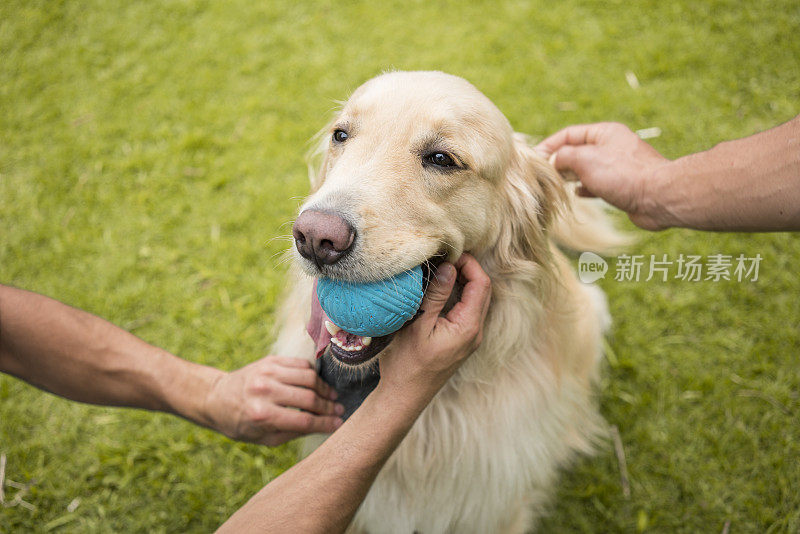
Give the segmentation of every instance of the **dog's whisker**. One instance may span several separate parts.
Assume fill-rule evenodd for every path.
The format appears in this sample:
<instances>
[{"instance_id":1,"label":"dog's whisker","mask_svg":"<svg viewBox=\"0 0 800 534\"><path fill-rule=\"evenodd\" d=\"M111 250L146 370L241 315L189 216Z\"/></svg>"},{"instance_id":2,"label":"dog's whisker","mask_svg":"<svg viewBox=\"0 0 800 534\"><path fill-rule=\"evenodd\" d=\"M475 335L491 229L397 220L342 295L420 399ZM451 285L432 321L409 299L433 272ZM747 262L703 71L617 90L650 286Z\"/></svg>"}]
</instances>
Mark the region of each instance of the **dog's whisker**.
<instances>
[{"instance_id":1,"label":"dog's whisker","mask_svg":"<svg viewBox=\"0 0 800 534\"><path fill-rule=\"evenodd\" d=\"M288 252L290 251L279 251L271 256L271 260L273 261L276 266L281 266L290 263L293 259L293 255ZM279 257L276 262L276 256Z\"/></svg>"},{"instance_id":2,"label":"dog's whisker","mask_svg":"<svg viewBox=\"0 0 800 534\"><path fill-rule=\"evenodd\" d=\"M284 234L282 235L274 236L267 241L267 245L271 244L276 241L282 240L287 241L294 241L294 237L292 235L288 234Z\"/></svg>"},{"instance_id":3,"label":"dog's whisker","mask_svg":"<svg viewBox=\"0 0 800 534\"><path fill-rule=\"evenodd\" d=\"M291 259L291 256L286 253L288 252L284 250L280 250L271 255L270 257L274 259L275 257L280 256L283 262Z\"/></svg>"},{"instance_id":4,"label":"dog's whisker","mask_svg":"<svg viewBox=\"0 0 800 534\"><path fill-rule=\"evenodd\" d=\"M436 241L442 244L443 244L451 250L455 250L455 247L450 243L443 239L439 238L434 238Z\"/></svg>"}]
</instances>

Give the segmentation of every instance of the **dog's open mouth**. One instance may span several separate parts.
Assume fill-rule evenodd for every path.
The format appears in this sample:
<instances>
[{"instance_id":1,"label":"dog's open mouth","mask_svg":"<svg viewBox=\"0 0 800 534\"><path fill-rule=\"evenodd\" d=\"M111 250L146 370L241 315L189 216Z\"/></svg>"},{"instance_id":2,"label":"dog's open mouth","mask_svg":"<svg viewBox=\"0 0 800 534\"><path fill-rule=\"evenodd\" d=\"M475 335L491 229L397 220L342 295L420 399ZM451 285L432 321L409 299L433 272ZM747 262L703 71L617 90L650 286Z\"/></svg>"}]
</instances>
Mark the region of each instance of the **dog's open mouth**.
<instances>
[{"instance_id":1,"label":"dog's open mouth","mask_svg":"<svg viewBox=\"0 0 800 534\"><path fill-rule=\"evenodd\" d=\"M387 347L397 332L377 337L362 336L345 331L330 321L328 317L323 315L321 309L319 310L325 329L330 337L328 342L327 336L324 331L318 335L312 327L309 332L318 343L318 347L327 345L327 349L334 358L344 365L357 366L369 361L375 357ZM436 268L444 259L444 254L438 254L422 264L423 272L423 287L426 288ZM404 325L403 328L415 320L421 310ZM314 306L319 308L319 304L315 297ZM318 352L318 357L323 352L321 347Z\"/></svg>"},{"instance_id":2,"label":"dog's open mouth","mask_svg":"<svg viewBox=\"0 0 800 534\"><path fill-rule=\"evenodd\" d=\"M373 338L349 333L335 325L332 322L325 320L325 327L331 335L330 352L339 362L349 365L358 365L371 359L382 351L391 341L395 333Z\"/></svg>"}]
</instances>

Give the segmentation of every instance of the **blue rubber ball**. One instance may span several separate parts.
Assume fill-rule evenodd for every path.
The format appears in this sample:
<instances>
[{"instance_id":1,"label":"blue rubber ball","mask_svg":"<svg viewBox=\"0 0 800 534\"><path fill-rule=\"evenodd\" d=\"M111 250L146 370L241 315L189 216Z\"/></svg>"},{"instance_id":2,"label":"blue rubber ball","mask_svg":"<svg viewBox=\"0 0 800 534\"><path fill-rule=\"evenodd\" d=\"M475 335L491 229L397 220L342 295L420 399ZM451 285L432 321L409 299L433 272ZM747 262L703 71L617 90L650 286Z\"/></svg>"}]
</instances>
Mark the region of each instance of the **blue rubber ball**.
<instances>
[{"instance_id":1,"label":"blue rubber ball","mask_svg":"<svg viewBox=\"0 0 800 534\"><path fill-rule=\"evenodd\" d=\"M323 278L319 279L317 285L317 295L322 308L333 323L347 332L362 336L378 337L392 333L400 329L402 325L415 315L421 304L424 293L422 267L417 266L412 269L381 281L366 283L359 283Z\"/></svg>"}]
</instances>

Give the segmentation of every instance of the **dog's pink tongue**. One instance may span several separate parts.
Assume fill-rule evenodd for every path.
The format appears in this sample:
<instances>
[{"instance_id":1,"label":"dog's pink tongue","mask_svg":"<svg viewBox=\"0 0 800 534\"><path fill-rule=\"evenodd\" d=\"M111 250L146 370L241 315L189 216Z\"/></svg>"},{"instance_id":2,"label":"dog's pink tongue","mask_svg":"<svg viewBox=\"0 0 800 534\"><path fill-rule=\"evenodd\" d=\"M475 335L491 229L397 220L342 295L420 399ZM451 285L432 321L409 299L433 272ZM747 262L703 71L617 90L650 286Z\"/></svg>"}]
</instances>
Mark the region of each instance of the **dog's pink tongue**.
<instances>
[{"instance_id":1,"label":"dog's pink tongue","mask_svg":"<svg viewBox=\"0 0 800 534\"><path fill-rule=\"evenodd\" d=\"M329 319L322 309L317 296L317 281L315 280L313 285L312 294L311 316L307 326L307 331L309 335L316 344L316 359L320 358L329 344L331 339L331 335L325 327L325 321Z\"/></svg>"}]
</instances>

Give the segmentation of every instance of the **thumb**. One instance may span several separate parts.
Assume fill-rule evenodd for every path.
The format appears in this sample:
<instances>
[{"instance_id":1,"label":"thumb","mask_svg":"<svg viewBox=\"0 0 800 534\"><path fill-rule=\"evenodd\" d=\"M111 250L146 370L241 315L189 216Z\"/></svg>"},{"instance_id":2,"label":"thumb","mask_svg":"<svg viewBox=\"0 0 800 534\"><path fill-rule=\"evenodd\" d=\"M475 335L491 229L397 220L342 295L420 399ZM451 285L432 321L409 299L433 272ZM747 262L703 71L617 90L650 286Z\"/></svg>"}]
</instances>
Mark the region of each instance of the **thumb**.
<instances>
[{"instance_id":1,"label":"thumb","mask_svg":"<svg viewBox=\"0 0 800 534\"><path fill-rule=\"evenodd\" d=\"M430 283L427 289L420 307L423 313L418 321L424 324L428 329L432 329L436 322L438 317L449 297L452 291L456 276L456 269L451 263L445 262L439 266Z\"/></svg>"}]
</instances>

